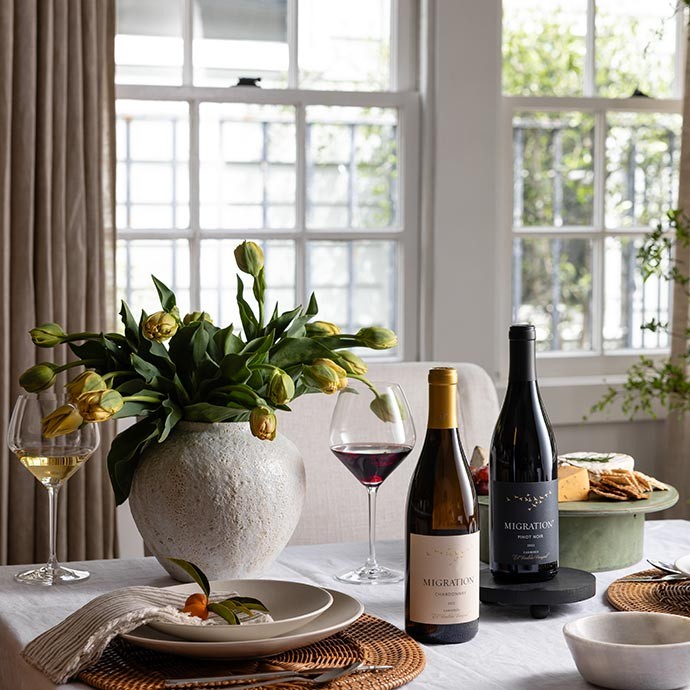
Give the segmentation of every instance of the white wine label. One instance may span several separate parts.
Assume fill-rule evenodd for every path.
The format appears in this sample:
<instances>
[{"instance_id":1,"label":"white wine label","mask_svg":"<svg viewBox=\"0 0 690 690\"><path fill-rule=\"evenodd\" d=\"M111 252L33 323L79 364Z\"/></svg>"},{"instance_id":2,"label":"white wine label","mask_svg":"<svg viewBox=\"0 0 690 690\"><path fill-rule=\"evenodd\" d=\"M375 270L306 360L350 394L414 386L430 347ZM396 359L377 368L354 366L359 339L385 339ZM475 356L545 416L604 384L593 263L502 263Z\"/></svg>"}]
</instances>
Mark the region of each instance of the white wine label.
<instances>
[{"instance_id":1,"label":"white wine label","mask_svg":"<svg viewBox=\"0 0 690 690\"><path fill-rule=\"evenodd\" d=\"M431 536L410 534L409 559L409 617L413 622L428 624L449 625L475 621L479 616L479 585L480 537L478 531L467 535L445 536Z\"/></svg>"}]
</instances>

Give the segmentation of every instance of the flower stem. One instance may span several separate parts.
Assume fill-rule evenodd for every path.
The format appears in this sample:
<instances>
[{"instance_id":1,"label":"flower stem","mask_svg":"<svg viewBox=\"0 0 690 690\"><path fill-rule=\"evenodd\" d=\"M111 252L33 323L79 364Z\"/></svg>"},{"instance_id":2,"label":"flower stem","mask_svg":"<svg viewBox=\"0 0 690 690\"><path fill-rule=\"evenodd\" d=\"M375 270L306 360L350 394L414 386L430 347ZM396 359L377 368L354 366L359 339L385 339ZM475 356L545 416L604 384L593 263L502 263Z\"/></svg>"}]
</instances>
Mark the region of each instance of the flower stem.
<instances>
[{"instance_id":1,"label":"flower stem","mask_svg":"<svg viewBox=\"0 0 690 690\"><path fill-rule=\"evenodd\" d=\"M98 364L101 360L90 359L92 360L78 360L73 362L69 362L55 369L56 374L78 366L88 366Z\"/></svg>"}]
</instances>

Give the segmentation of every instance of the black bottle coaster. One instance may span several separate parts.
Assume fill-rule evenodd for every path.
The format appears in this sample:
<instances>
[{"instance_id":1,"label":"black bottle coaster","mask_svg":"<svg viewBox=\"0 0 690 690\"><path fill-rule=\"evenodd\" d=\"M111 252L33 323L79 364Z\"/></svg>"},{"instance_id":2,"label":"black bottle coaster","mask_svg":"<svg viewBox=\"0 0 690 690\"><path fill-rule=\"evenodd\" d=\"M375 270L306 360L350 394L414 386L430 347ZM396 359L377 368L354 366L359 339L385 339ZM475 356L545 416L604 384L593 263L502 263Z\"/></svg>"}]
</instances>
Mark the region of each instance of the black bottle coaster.
<instances>
[{"instance_id":1,"label":"black bottle coaster","mask_svg":"<svg viewBox=\"0 0 690 690\"><path fill-rule=\"evenodd\" d=\"M488 567L482 567L480 575L480 601L486 604L503 604L517 606L528 606L532 617L538 619L546 618L549 614L551 606L579 602L593 597L596 592L596 579L591 573L573 568L560 568L557 575L549 581L512 584L496 581Z\"/></svg>"}]
</instances>

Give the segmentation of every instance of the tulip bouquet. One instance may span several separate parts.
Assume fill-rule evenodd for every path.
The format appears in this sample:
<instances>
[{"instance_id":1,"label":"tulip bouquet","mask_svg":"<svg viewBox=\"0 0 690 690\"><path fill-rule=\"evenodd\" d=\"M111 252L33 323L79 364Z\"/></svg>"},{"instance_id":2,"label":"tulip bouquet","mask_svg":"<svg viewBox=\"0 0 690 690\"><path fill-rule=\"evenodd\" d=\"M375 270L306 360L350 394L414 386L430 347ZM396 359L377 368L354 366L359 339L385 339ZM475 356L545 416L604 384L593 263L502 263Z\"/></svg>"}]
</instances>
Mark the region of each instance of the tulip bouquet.
<instances>
[{"instance_id":1,"label":"tulip bouquet","mask_svg":"<svg viewBox=\"0 0 690 690\"><path fill-rule=\"evenodd\" d=\"M180 419L201 422L249 422L252 434L262 440L274 440L277 426L275 410L289 411L288 402L304 394L318 392L332 394L348 386L348 377L362 380L373 392L371 411L385 421L393 418L387 397L380 396L366 379L367 365L347 347L387 349L397 345L395 332L377 327L362 328L355 334L342 334L334 324L315 319L319 307L313 294L307 306L279 314L277 304L269 319L264 318L265 284L263 253L257 244L245 241L234 250L238 268L253 279L253 294L258 306L256 314L245 299L243 278L237 276L237 297L242 329L215 326L206 312L193 312L181 318L174 293L152 275L162 310L135 319L125 301L120 310L124 333L66 333L58 324L46 323L29 331L35 345L46 349L66 343L78 359L61 366L48 362L38 363L20 375L20 385L29 392L39 392L53 386L59 373L79 366L85 369L65 386L68 402L43 419L43 435L54 437L72 432L85 423L99 423L112 418L138 417L137 422L116 436L108 454L109 474L118 504L126 500L139 459L149 444L164 442Z\"/></svg>"}]
</instances>

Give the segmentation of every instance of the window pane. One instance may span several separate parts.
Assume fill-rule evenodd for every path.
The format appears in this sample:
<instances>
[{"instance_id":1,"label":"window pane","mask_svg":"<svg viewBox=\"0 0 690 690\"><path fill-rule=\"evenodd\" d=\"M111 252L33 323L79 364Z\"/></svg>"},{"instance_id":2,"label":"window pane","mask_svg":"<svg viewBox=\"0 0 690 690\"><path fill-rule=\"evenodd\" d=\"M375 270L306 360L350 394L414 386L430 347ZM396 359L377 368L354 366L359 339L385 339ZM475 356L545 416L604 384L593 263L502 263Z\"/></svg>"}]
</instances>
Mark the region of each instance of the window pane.
<instances>
[{"instance_id":1,"label":"window pane","mask_svg":"<svg viewBox=\"0 0 690 690\"><path fill-rule=\"evenodd\" d=\"M307 108L307 225L311 228L371 228L394 227L398 224L397 112L395 109L315 106Z\"/></svg>"},{"instance_id":2,"label":"window pane","mask_svg":"<svg viewBox=\"0 0 690 690\"><path fill-rule=\"evenodd\" d=\"M193 48L194 72L194 82L199 85L230 86L235 85L240 77L261 78L261 86L265 88L283 88L287 86L289 55L287 40L287 0L274 0L259 2L251 0L195 0L195 32Z\"/></svg>"},{"instance_id":3,"label":"window pane","mask_svg":"<svg viewBox=\"0 0 690 690\"><path fill-rule=\"evenodd\" d=\"M388 240L365 241L308 241L307 263L308 269L308 290L316 292L319 304L319 318L335 323L345 332L355 332L361 327L378 325L396 329L396 318L398 297L397 274L397 242Z\"/></svg>"},{"instance_id":4,"label":"window pane","mask_svg":"<svg viewBox=\"0 0 690 690\"><path fill-rule=\"evenodd\" d=\"M116 83L140 84L177 85L182 83L183 50L182 29L184 0L117 0L117 34L115 40Z\"/></svg>"},{"instance_id":5,"label":"window pane","mask_svg":"<svg viewBox=\"0 0 690 690\"><path fill-rule=\"evenodd\" d=\"M582 113L525 113L515 115L513 122L514 178L513 226L547 226L552 227L586 225L593 225L593 116Z\"/></svg>"},{"instance_id":6,"label":"window pane","mask_svg":"<svg viewBox=\"0 0 690 690\"><path fill-rule=\"evenodd\" d=\"M510 95L550 95L561 96L582 95L584 74L587 0L503 0L503 92Z\"/></svg>"},{"instance_id":7,"label":"window pane","mask_svg":"<svg viewBox=\"0 0 690 690\"><path fill-rule=\"evenodd\" d=\"M661 323L668 323L670 319L670 286L668 282L651 276L645 283L642 279L637 253L642 243L641 238L619 237L608 237L605 246L605 303L603 336L605 349L656 348L669 347L668 333L659 331L655 333L640 329L642 325L654 320Z\"/></svg>"},{"instance_id":8,"label":"window pane","mask_svg":"<svg viewBox=\"0 0 690 690\"><path fill-rule=\"evenodd\" d=\"M676 205L680 146L680 131L682 120L681 115L668 115L622 113L608 115L607 150L607 165L606 224L607 228L632 227L647 227L657 223Z\"/></svg>"},{"instance_id":9,"label":"window pane","mask_svg":"<svg viewBox=\"0 0 690 690\"><path fill-rule=\"evenodd\" d=\"M295 206L296 184L295 170L296 150L295 118L294 107L266 105L201 103L200 109L200 220L202 228L244 229L289 228L295 227Z\"/></svg>"},{"instance_id":10,"label":"window pane","mask_svg":"<svg viewBox=\"0 0 690 690\"><path fill-rule=\"evenodd\" d=\"M187 240L118 240L117 245L117 277L118 299L125 299L134 315L138 319L143 308L149 314L161 309L155 287L151 279L152 273L175 292L179 308L182 316L190 310L190 292L189 253Z\"/></svg>"},{"instance_id":11,"label":"window pane","mask_svg":"<svg viewBox=\"0 0 690 690\"><path fill-rule=\"evenodd\" d=\"M670 98L673 93L675 54L676 46L676 0L658 0L654 3L647 0L596 0L596 82L598 93L609 98L633 96L636 90L655 98Z\"/></svg>"},{"instance_id":12,"label":"window pane","mask_svg":"<svg viewBox=\"0 0 690 690\"><path fill-rule=\"evenodd\" d=\"M529 239L513 240L513 320L517 322L530 322L535 324L537 331L537 348L541 351L567 351L591 349L592 289L592 241L580 239Z\"/></svg>"},{"instance_id":13,"label":"window pane","mask_svg":"<svg viewBox=\"0 0 690 690\"><path fill-rule=\"evenodd\" d=\"M301 88L336 90L388 90L390 86L390 48L391 4L389 0L299 0L299 38L298 42L299 58L299 80Z\"/></svg>"},{"instance_id":14,"label":"window pane","mask_svg":"<svg viewBox=\"0 0 690 690\"><path fill-rule=\"evenodd\" d=\"M201 240L201 269L200 273L201 287L201 308L209 313L215 324L225 326L233 322L237 330L242 329L236 299L237 288L234 251L240 240ZM295 307L295 249L294 241L274 240L263 241L255 239L264 251L266 279L268 287L266 294L266 321L270 316L277 301L280 313L291 310ZM245 285L245 298L256 312L256 307L251 290L251 276L241 275Z\"/></svg>"},{"instance_id":15,"label":"window pane","mask_svg":"<svg viewBox=\"0 0 690 690\"><path fill-rule=\"evenodd\" d=\"M117 100L117 201L118 205L117 226L122 229L180 229L189 227L189 181L188 162L189 156L188 107L185 103L167 102L127 101Z\"/></svg>"}]
</instances>

